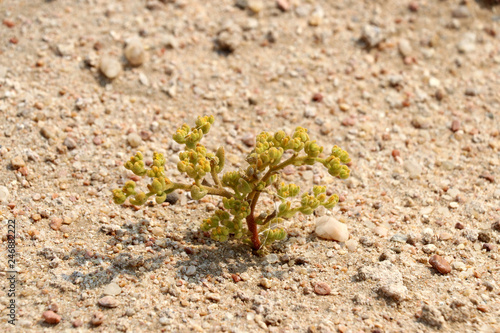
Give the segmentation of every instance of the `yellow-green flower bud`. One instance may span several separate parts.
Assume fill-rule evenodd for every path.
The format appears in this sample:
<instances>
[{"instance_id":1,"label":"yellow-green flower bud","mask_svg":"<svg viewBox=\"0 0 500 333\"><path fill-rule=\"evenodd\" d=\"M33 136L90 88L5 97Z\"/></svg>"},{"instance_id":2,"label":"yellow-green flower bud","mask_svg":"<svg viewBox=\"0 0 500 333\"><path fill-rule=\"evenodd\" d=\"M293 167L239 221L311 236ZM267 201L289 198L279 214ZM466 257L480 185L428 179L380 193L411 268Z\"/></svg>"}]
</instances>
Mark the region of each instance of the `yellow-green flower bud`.
<instances>
[{"instance_id":1,"label":"yellow-green flower bud","mask_svg":"<svg viewBox=\"0 0 500 333\"><path fill-rule=\"evenodd\" d=\"M323 147L319 146L316 142L315 140L313 141L309 141L305 143L304 150L306 154L310 157L318 157L321 152L323 151Z\"/></svg>"},{"instance_id":2,"label":"yellow-green flower bud","mask_svg":"<svg viewBox=\"0 0 500 333\"><path fill-rule=\"evenodd\" d=\"M339 200L339 196L336 194L331 195L328 199L323 205L325 208L330 209L334 207L338 202Z\"/></svg>"},{"instance_id":3,"label":"yellow-green flower bud","mask_svg":"<svg viewBox=\"0 0 500 333\"><path fill-rule=\"evenodd\" d=\"M198 187L197 185L193 185L191 188L191 196L194 200L198 200L204 197L208 192L206 189Z\"/></svg>"},{"instance_id":4,"label":"yellow-green flower bud","mask_svg":"<svg viewBox=\"0 0 500 333\"><path fill-rule=\"evenodd\" d=\"M113 199L116 205L117 204L122 204L126 201L127 197L123 192L121 189L115 189L112 191L113 195Z\"/></svg>"},{"instance_id":5,"label":"yellow-green flower bud","mask_svg":"<svg viewBox=\"0 0 500 333\"><path fill-rule=\"evenodd\" d=\"M135 190L136 184L134 181L130 180L126 182L123 187L123 193L127 196L133 195L136 193Z\"/></svg>"},{"instance_id":6,"label":"yellow-green flower bud","mask_svg":"<svg viewBox=\"0 0 500 333\"><path fill-rule=\"evenodd\" d=\"M148 186L149 191L156 194L160 194L164 191L164 187L158 178L155 178L152 182L152 184Z\"/></svg>"},{"instance_id":7,"label":"yellow-green flower bud","mask_svg":"<svg viewBox=\"0 0 500 333\"><path fill-rule=\"evenodd\" d=\"M326 192L326 187L324 186L319 186L315 185L317 186L313 186L313 192L316 197L320 194Z\"/></svg>"},{"instance_id":8,"label":"yellow-green flower bud","mask_svg":"<svg viewBox=\"0 0 500 333\"><path fill-rule=\"evenodd\" d=\"M165 193L161 194L163 195L157 195L155 199L158 204L159 204L163 203L166 199L167 194Z\"/></svg>"},{"instance_id":9,"label":"yellow-green flower bud","mask_svg":"<svg viewBox=\"0 0 500 333\"><path fill-rule=\"evenodd\" d=\"M131 170L133 173L139 176L143 176L146 174L146 170L144 167L144 163L142 160L138 160L140 161L135 162Z\"/></svg>"},{"instance_id":10,"label":"yellow-green flower bud","mask_svg":"<svg viewBox=\"0 0 500 333\"><path fill-rule=\"evenodd\" d=\"M217 167L215 168L215 172L218 173L219 173L223 170L225 163L225 152L222 146L217 149L216 156L218 160Z\"/></svg>"},{"instance_id":11,"label":"yellow-green flower bud","mask_svg":"<svg viewBox=\"0 0 500 333\"><path fill-rule=\"evenodd\" d=\"M130 198L130 203L137 206L143 205L147 200L147 195L143 192L138 192L131 200Z\"/></svg>"},{"instance_id":12,"label":"yellow-green flower bud","mask_svg":"<svg viewBox=\"0 0 500 333\"><path fill-rule=\"evenodd\" d=\"M176 133L173 136L173 138L176 142L180 144L184 144L186 141L186 136L189 134L190 128L187 124L183 124L183 125L181 128L177 129Z\"/></svg>"},{"instance_id":13,"label":"yellow-green flower bud","mask_svg":"<svg viewBox=\"0 0 500 333\"><path fill-rule=\"evenodd\" d=\"M284 131L280 130L281 131L276 132L274 136L274 138L277 142L281 143L284 138L286 137L286 133Z\"/></svg>"},{"instance_id":14,"label":"yellow-green flower bud","mask_svg":"<svg viewBox=\"0 0 500 333\"><path fill-rule=\"evenodd\" d=\"M339 174L339 178L343 179L347 179L349 177L350 173L350 171L348 167L344 165L342 165Z\"/></svg>"}]
</instances>

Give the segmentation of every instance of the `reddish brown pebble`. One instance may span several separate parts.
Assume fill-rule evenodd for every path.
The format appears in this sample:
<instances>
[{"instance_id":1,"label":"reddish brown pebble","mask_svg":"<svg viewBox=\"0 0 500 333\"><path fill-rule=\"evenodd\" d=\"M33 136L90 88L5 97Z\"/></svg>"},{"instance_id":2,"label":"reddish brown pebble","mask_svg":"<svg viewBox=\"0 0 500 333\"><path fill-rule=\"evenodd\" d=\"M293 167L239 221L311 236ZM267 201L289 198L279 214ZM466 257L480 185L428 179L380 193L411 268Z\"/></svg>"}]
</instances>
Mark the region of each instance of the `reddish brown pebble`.
<instances>
[{"instance_id":1,"label":"reddish brown pebble","mask_svg":"<svg viewBox=\"0 0 500 333\"><path fill-rule=\"evenodd\" d=\"M62 218L57 217L53 217L50 219L49 226L54 230L59 230L61 226L63 221Z\"/></svg>"},{"instance_id":2,"label":"reddish brown pebble","mask_svg":"<svg viewBox=\"0 0 500 333\"><path fill-rule=\"evenodd\" d=\"M465 227L465 225L460 222L458 222L455 224L455 228L461 230L463 230Z\"/></svg>"},{"instance_id":3,"label":"reddish brown pebble","mask_svg":"<svg viewBox=\"0 0 500 333\"><path fill-rule=\"evenodd\" d=\"M98 42L95 42L93 46L94 50L98 51L102 49L103 48L103 44L101 42L97 41Z\"/></svg>"},{"instance_id":4,"label":"reddish brown pebble","mask_svg":"<svg viewBox=\"0 0 500 333\"><path fill-rule=\"evenodd\" d=\"M356 122L354 118L350 117L348 117L343 120L341 124L344 126L354 126Z\"/></svg>"},{"instance_id":5,"label":"reddish brown pebble","mask_svg":"<svg viewBox=\"0 0 500 333\"><path fill-rule=\"evenodd\" d=\"M61 320L61 316L52 311L48 310L49 311L45 311L42 316L43 316L44 321L49 324L58 324Z\"/></svg>"},{"instance_id":6,"label":"reddish brown pebble","mask_svg":"<svg viewBox=\"0 0 500 333\"><path fill-rule=\"evenodd\" d=\"M241 277L239 275L235 274L231 274L231 276L234 282L236 283L240 281L241 281Z\"/></svg>"},{"instance_id":7,"label":"reddish brown pebble","mask_svg":"<svg viewBox=\"0 0 500 333\"><path fill-rule=\"evenodd\" d=\"M276 3L278 8L283 11L288 11L290 7L288 0L277 0Z\"/></svg>"},{"instance_id":8,"label":"reddish brown pebble","mask_svg":"<svg viewBox=\"0 0 500 333\"><path fill-rule=\"evenodd\" d=\"M97 144L97 146L102 144L103 142L102 138L100 136L96 136L95 138L94 136L93 142L96 146Z\"/></svg>"},{"instance_id":9,"label":"reddish brown pebble","mask_svg":"<svg viewBox=\"0 0 500 333\"><path fill-rule=\"evenodd\" d=\"M414 1L413 1L409 3L408 8L411 12L417 12L419 7L419 6L418 2Z\"/></svg>"},{"instance_id":10,"label":"reddish brown pebble","mask_svg":"<svg viewBox=\"0 0 500 333\"><path fill-rule=\"evenodd\" d=\"M106 296L100 299L99 298L98 304L103 307L110 308L114 308L118 306L119 304L119 303L114 297L110 296Z\"/></svg>"},{"instance_id":11,"label":"reddish brown pebble","mask_svg":"<svg viewBox=\"0 0 500 333\"><path fill-rule=\"evenodd\" d=\"M12 20L8 19L4 19L3 22L3 24L9 28L11 28L15 26L15 24Z\"/></svg>"},{"instance_id":12,"label":"reddish brown pebble","mask_svg":"<svg viewBox=\"0 0 500 333\"><path fill-rule=\"evenodd\" d=\"M430 257L429 262L433 268L434 268L442 274L447 274L451 272L451 267L450 265L445 259L438 255L434 255Z\"/></svg>"},{"instance_id":13,"label":"reddish brown pebble","mask_svg":"<svg viewBox=\"0 0 500 333\"><path fill-rule=\"evenodd\" d=\"M451 131L456 132L459 130L460 130L460 121L455 119L455 120L452 121L451 128L450 126Z\"/></svg>"},{"instance_id":14,"label":"reddish brown pebble","mask_svg":"<svg viewBox=\"0 0 500 333\"><path fill-rule=\"evenodd\" d=\"M13 37L9 39L9 42L13 44L16 44L20 41L15 37Z\"/></svg>"},{"instance_id":15,"label":"reddish brown pebble","mask_svg":"<svg viewBox=\"0 0 500 333\"><path fill-rule=\"evenodd\" d=\"M323 95L319 93L315 93L312 98L312 101L317 102L321 102L323 99Z\"/></svg>"},{"instance_id":16,"label":"reddish brown pebble","mask_svg":"<svg viewBox=\"0 0 500 333\"><path fill-rule=\"evenodd\" d=\"M487 172L483 172L480 176L480 178L486 179L488 181L492 183L495 183L495 179L494 176Z\"/></svg>"},{"instance_id":17,"label":"reddish brown pebble","mask_svg":"<svg viewBox=\"0 0 500 333\"><path fill-rule=\"evenodd\" d=\"M485 250L490 252L492 251L495 251L496 249L496 245L492 243L484 243L482 247L482 249L486 249Z\"/></svg>"},{"instance_id":18,"label":"reddish brown pebble","mask_svg":"<svg viewBox=\"0 0 500 333\"><path fill-rule=\"evenodd\" d=\"M141 180L141 177L136 175L131 175L129 178L132 180L137 182L137 181Z\"/></svg>"},{"instance_id":19,"label":"reddish brown pebble","mask_svg":"<svg viewBox=\"0 0 500 333\"><path fill-rule=\"evenodd\" d=\"M500 220L498 221L497 221L493 223L492 222L491 228L496 231L500 232Z\"/></svg>"},{"instance_id":20,"label":"reddish brown pebble","mask_svg":"<svg viewBox=\"0 0 500 333\"><path fill-rule=\"evenodd\" d=\"M331 293L331 289L329 285L327 283L323 282L317 282L314 286L314 292L319 295L328 295Z\"/></svg>"},{"instance_id":21,"label":"reddish brown pebble","mask_svg":"<svg viewBox=\"0 0 500 333\"><path fill-rule=\"evenodd\" d=\"M398 156L399 158L401 154L399 150L395 149L393 150L392 151L392 155L395 160Z\"/></svg>"},{"instance_id":22,"label":"reddish brown pebble","mask_svg":"<svg viewBox=\"0 0 500 333\"><path fill-rule=\"evenodd\" d=\"M477 309L482 312L488 312L489 310L488 306L484 304L479 304L478 306L477 304Z\"/></svg>"},{"instance_id":23,"label":"reddish brown pebble","mask_svg":"<svg viewBox=\"0 0 500 333\"><path fill-rule=\"evenodd\" d=\"M25 166L22 167L17 170L22 174L22 175L26 177L28 174L28 168Z\"/></svg>"},{"instance_id":24,"label":"reddish brown pebble","mask_svg":"<svg viewBox=\"0 0 500 333\"><path fill-rule=\"evenodd\" d=\"M435 98L439 101L443 100L445 96L443 91L441 90L437 90L435 94Z\"/></svg>"},{"instance_id":25,"label":"reddish brown pebble","mask_svg":"<svg viewBox=\"0 0 500 333\"><path fill-rule=\"evenodd\" d=\"M94 312L91 318L91 324L95 326L98 326L102 324L104 320L104 314L101 312Z\"/></svg>"},{"instance_id":26,"label":"reddish brown pebble","mask_svg":"<svg viewBox=\"0 0 500 333\"><path fill-rule=\"evenodd\" d=\"M82 320L80 319L75 319L72 323L73 327L78 328L76 327L81 327L83 324Z\"/></svg>"}]
</instances>

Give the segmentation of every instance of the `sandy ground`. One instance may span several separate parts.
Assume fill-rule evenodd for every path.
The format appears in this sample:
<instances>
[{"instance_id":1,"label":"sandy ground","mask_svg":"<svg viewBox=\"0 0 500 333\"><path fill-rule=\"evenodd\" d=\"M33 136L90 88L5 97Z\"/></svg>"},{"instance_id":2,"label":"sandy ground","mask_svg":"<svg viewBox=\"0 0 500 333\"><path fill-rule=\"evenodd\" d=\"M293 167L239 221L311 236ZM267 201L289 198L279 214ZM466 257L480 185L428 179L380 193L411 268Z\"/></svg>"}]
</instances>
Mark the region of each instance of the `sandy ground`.
<instances>
[{"instance_id":1,"label":"sandy ground","mask_svg":"<svg viewBox=\"0 0 500 333\"><path fill-rule=\"evenodd\" d=\"M164 332L500 332L500 266L498 248L500 235L500 8L473 1L380 1L342 0L218 1L108 1L100 0L10 1L0 1L0 214L2 218L0 272L0 330L7 332L93 331ZM226 170L242 168L254 136L263 130L292 129L302 126L327 149L336 144L349 151L353 161L351 177L345 181L333 179L320 167L300 168L286 178L306 188L322 183L343 199L331 212L318 211L316 216L297 216L287 222L288 238L260 258L238 243L216 244L199 231L200 222L221 202L217 196L197 201L180 192L176 202L139 207L113 205L110 192L131 176L122 164L139 149L149 160L155 150L167 155L168 176L179 181L184 180L175 167L180 146L170 138L177 127L203 114L214 114L216 121L205 143L210 150L224 144L228 156ZM314 234L316 217L329 214L348 225L350 239L345 244L321 239ZM9 296L8 219L16 219L16 298ZM16 327L8 323L9 304L16 301ZM440 266L428 263L433 254L442 257Z\"/></svg>"}]
</instances>

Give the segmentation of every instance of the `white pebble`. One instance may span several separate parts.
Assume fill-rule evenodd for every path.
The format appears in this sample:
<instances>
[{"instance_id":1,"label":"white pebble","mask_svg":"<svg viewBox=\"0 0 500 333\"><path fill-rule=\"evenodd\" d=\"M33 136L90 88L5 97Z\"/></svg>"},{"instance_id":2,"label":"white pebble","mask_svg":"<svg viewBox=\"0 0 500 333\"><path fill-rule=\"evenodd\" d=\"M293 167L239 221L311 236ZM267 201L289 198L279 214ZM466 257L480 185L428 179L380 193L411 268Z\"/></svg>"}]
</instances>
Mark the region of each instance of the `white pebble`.
<instances>
[{"instance_id":1,"label":"white pebble","mask_svg":"<svg viewBox=\"0 0 500 333\"><path fill-rule=\"evenodd\" d=\"M133 148L134 148L138 147L141 144L142 140L140 136L136 133L131 133L127 136L127 140L128 144Z\"/></svg>"},{"instance_id":2,"label":"white pebble","mask_svg":"<svg viewBox=\"0 0 500 333\"><path fill-rule=\"evenodd\" d=\"M0 203L7 202L7 201L9 197L9 192L6 186L0 186Z\"/></svg>"},{"instance_id":3,"label":"white pebble","mask_svg":"<svg viewBox=\"0 0 500 333\"><path fill-rule=\"evenodd\" d=\"M117 77L120 74L121 70L121 65L118 60L115 59L110 57L104 57L101 59L100 66L100 70L104 76L105 76L109 79L113 79Z\"/></svg>"},{"instance_id":4,"label":"white pebble","mask_svg":"<svg viewBox=\"0 0 500 333\"><path fill-rule=\"evenodd\" d=\"M119 285L113 282L112 282L104 288L103 293L104 295L109 296L115 296L120 294L121 293L121 289Z\"/></svg>"},{"instance_id":5,"label":"white pebble","mask_svg":"<svg viewBox=\"0 0 500 333\"><path fill-rule=\"evenodd\" d=\"M341 242L346 242L349 238L349 232L346 224L342 223L336 219L332 217L328 216L324 216L316 219L316 234L320 237L325 239L334 240Z\"/></svg>"},{"instance_id":6,"label":"white pebble","mask_svg":"<svg viewBox=\"0 0 500 333\"><path fill-rule=\"evenodd\" d=\"M145 60L145 54L144 49L139 39L133 39L128 42L128 43L125 49L125 56L129 62L132 66L139 66L143 64Z\"/></svg>"}]
</instances>

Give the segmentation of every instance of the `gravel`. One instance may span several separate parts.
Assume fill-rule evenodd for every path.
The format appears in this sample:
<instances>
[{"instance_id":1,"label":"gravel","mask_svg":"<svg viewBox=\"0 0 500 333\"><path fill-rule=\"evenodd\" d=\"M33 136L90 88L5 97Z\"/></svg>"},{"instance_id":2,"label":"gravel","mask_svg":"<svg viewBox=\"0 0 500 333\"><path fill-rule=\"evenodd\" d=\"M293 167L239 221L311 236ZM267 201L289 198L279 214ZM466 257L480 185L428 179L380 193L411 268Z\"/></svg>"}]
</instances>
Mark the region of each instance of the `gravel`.
<instances>
[{"instance_id":1,"label":"gravel","mask_svg":"<svg viewBox=\"0 0 500 333\"><path fill-rule=\"evenodd\" d=\"M272 332L425 332L429 331L494 332L498 326L499 296L499 172L500 161L498 49L498 6L481 6L481 2L419 1L246 1L224 0L214 5L201 1L58 1L38 1L36 6L3 6L0 70L0 208L4 220L16 219L18 284L19 330L44 331L55 325L58 331L87 330L97 325L101 331L158 332L209 331ZM223 145L226 153L225 171L246 170L245 158L259 132L302 127L329 152L334 144L346 149L352 158L350 179L344 181L331 177L321 165L286 168L279 181L296 183L304 194L314 185L326 185L329 195L336 193L341 199L336 207L305 216L300 213L282 223L289 235L259 255L231 240L220 245L199 229L200 222L222 206L221 198L209 196L194 202L183 190L170 194L162 205L150 200L144 207L113 205L110 192L132 178L143 192L150 181L131 174L122 165L139 150L149 164L154 150L166 155L165 172L173 182L188 181L176 168L182 146L172 142L172 133L185 122L190 125L201 114L215 114L215 124L202 141L210 152ZM317 236L316 223L320 218L337 220L338 238L328 239ZM271 193L261 193L258 212L269 212L276 200ZM47 310L61 317L59 324L48 324L42 315ZM116 308L99 305L103 297L111 297ZM2 293L0 303L4 313L10 297ZM13 329L3 320L0 332ZM1 232L5 242L7 224Z\"/></svg>"}]
</instances>

